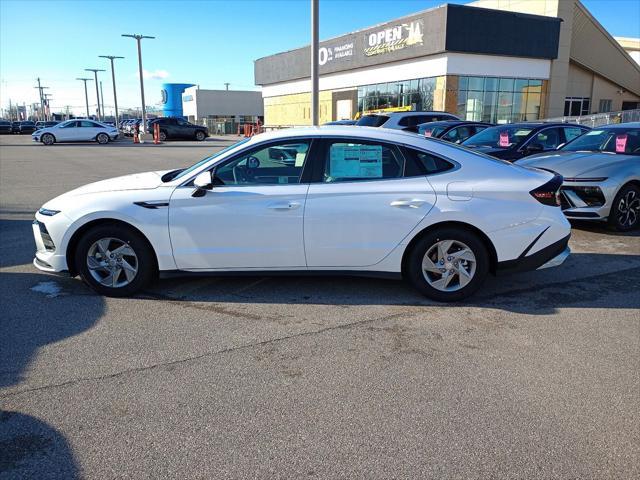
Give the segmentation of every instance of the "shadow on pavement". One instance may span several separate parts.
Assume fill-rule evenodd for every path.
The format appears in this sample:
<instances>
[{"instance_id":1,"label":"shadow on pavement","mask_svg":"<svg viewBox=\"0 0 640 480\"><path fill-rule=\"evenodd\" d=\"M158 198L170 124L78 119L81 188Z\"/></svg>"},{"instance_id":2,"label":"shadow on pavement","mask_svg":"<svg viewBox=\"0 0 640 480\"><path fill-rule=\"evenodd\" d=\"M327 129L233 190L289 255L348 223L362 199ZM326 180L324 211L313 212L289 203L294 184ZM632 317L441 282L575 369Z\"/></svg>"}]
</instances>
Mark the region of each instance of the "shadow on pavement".
<instances>
[{"instance_id":1,"label":"shadow on pavement","mask_svg":"<svg viewBox=\"0 0 640 480\"><path fill-rule=\"evenodd\" d=\"M490 276L480 290L465 302L450 304L452 308L458 306L489 308L535 315L546 315L554 313L561 308L601 307L610 309L621 308L627 309L640 308L640 255L579 254L574 254L560 267L518 274L495 277ZM186 302L344 305L382 305L427 306L442 305L422 297L407 282L359 277L300 276L244 277L222 277L179 278L160 281L142 294L142 298Z\"/></svg>"},{"instance_id":2,"label":"shadow on pavement","mask_svg":"<svg viewBox=\"0 0 640 480\"><path fill-rule=\"evenodd\" d=\"M36 249L35 243L33 238L32 225L33 219L9 219L5 218L0 220L0 267L6 267L31 263ZM15 212L21 215L26 214L26 212ZM29 212L32 218L36 212ZM2 211L0 214L5 214L10 212Z\"/></svg>"},{"instance_id":3,"label":"shadow on pavement","mask_svg":"<svg viewBox=\"0 0 640 480\"><path fill-rule=\"evenodd\" d=\"M50 478L71 479L80 478L77 466L68 443L62 434L47 424L33 417L16 412L0 410L0 476L4 479Z\"/></svg>"},{"instance_id":4,"label":"shadow on pavement","mask_svg":"<svg viewBox=\"0 0 640 480\"><path fill-rule=\"evenodd\" d=\"M103 297L87 295L87 291L79 282L69 279L60 279L47 275L35 273L18 273L5 271L0 273L0 291L2 295L0 322L0 390L18 385L22 382L29 365L35 358L40 348L81 333L91 328L104 313L105 306ZM37 419L21 413L0 410L0 478L77 478L77 467L68 444L63 435L52 427ZM69 291L86 295L81 303L76 295L64 295ZM38 291L33 291L33 287L43 287ZM62 285L58 291L56 285Z\"/></svg>"}]
</instances>

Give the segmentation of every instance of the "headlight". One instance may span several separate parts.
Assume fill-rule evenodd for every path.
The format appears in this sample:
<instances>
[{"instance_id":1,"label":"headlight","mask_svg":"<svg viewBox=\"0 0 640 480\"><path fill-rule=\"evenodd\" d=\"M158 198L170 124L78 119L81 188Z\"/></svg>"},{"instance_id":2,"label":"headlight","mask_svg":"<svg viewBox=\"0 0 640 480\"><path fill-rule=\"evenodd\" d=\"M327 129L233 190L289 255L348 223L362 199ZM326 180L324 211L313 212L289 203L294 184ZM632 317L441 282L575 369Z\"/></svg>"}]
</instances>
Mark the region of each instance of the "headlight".
<instances>
[{"instance_id":1,"label":"headlight","mask_svg":"<svg viewBox=\"0 0 640 480\"><path fill-rule=\"evenodd\" d=\"M40 214L46 216L53 216L61 212L57 210L48 209L44 208L40 208L38 212Z\"/></svg>"}]
</instances>

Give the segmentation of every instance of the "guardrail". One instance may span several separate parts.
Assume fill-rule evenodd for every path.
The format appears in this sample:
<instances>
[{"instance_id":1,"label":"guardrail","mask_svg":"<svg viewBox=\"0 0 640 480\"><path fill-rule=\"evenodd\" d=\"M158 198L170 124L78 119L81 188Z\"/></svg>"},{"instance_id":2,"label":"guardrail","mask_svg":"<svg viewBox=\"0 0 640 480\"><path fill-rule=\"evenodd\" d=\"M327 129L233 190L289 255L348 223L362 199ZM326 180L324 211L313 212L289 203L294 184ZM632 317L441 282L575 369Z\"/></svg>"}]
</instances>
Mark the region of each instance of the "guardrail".
<instances>
[{"instance_id":1,"label":"guardrail","mask_svg":"<svg viewBox=\"0 0 640 480\"><path fill-rule=\"evenodd\" d=\"M569 116L544 119L545 122L551 122L574 123L591 127L595 127L615 123L640 122L640 109L636 109L632 110L628 110L596 114L577 116Z\"/></svg>"}]
</instances>

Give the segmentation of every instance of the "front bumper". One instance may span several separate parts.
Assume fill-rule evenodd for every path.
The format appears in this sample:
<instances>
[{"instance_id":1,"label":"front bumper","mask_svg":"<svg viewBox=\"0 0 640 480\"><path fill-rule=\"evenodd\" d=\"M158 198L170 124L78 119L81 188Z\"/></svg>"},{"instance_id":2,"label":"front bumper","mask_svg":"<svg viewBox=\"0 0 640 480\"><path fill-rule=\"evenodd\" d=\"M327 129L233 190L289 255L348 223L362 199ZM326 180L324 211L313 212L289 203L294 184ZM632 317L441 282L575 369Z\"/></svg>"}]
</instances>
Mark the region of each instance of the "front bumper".
<instances>
[{"instance_id":1,"label":"front bumper","mask_svg":"<svg viewBox=\"0 0 640 480\"><path fill-rule=\"evenodd\" d=\"M616 181L609 180L597 183L577 182L564 182L560 192L560 197L562 212L568 219L583 220L606 220L610 214L611 206L619 185ZM576 189L599 189L601 198L599 202L595 202L590 198L588 202L576 192Z\"/></svg>"},{"instance_id":2,"label":"front bumper","mask_svg":"<svg viewBox=\"0 0 640 480\"><path fill-rule=\"evenodd\" d=\"M36 248L35 256L33 263L36 268L44 272L68 275L68 268L66 256L61 250L60 246L61 240L60 231L68 226L69 221L61 213L54 217L44 217L38 213L35 220L32 225L32 229ZM49 232L55 232L53 235Z\"/></svg>"}]
</instances>

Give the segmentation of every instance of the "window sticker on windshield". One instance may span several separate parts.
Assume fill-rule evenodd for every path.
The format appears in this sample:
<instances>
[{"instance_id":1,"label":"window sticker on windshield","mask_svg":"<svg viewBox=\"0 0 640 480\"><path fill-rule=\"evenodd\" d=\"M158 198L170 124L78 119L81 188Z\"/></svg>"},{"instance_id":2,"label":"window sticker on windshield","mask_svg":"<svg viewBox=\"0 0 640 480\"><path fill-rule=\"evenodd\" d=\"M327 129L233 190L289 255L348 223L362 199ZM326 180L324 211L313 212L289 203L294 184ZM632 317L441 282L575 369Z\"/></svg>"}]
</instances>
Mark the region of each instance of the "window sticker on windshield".
<instances>
[{"instance_id":1,"label":"window sticker on windshield","mask_svg":"<svg viewBox=\"0 0 640 480\"><path fill-rule=\"evenodd\" d=\"M302 152L304 153L296 153L295 162L295 167L301 167L303 166L306 155L306 153Z\"/></svg>"},{"instance_id":2,"label":"window sticker on windshield","mask_svg":"<svg viewBox=\"0 0 640 480\"><path fill-rule=\"evenodd\" d=\"M382 145L361 145L333 144L330 149L330 164L329 173L331 177L338 178L382 178Z\"/></svg>"},{"instance_id":3,"label":"window sticker on windshield","mask_svg":"<svg viewBox=\"0 0 640 480\"><path fill-rule=\"evenodd\" d=\"M616 135L616 153L625 153L628 135L627 137L627 134Z\"/></svg>"},{"instance_id":4,"label":"window sticker on windshield","mask_svg":"<svg viewBox=\"0 0 640 480\"><path fill-rule=\"evenodd\" d=\"M528 135L531 131L532 130L528 130L524 129L522 130L517 130L514 134L514 136L524 136Z\"/></svg>"},{"instance_id":5,"label":"window sticker on windshield","mask_svg":"<svg viewBox=\"0 0 640 480\"><path fill-rule=\"evenodd\" d=\"M510 145L508 132L506 131L501 131L499 137L499 146L502 147L509 147Z\"/></svg>"},{"instance_id":6,"label":"window sticker on windshield","mask_svg":"<svg viewBox=\"0 0 640 480\"><path fill-rule=\"evenodd\" d=\"M593 130L588 132L584 135L587 136L599 135L601 134L605 131L602 130Z\"/></svg>"}]
</instances>

